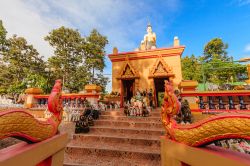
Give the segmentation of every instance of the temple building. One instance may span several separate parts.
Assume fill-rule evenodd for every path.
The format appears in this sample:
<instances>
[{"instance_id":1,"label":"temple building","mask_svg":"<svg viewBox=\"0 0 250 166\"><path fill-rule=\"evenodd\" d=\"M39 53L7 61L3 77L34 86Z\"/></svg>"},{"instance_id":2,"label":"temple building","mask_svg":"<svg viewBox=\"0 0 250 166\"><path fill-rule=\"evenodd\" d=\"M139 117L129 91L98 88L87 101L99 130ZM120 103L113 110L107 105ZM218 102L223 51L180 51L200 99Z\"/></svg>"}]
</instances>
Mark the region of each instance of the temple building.
<instances>
[{"instance_id":1,"label":"temple building","mask_svg":"<svg viewBox=\"0 0 250 166\"><path fill-rule=\"evenodd\" d=\"M144 38L141 42L140 46L135 51L129 52L125 52L119 53L117 48L113 48L113 53L108 55L108 56L112 63L112 91L121 93L121 106L125 102L129 101L135 94L137 90L141 91L145 91L149 92L150 90L153 92L154 100L156 106L160 106L163 97L164 87L164 80L172 80L175 86L178 86L182 79L181 62L181 56L185 48L186 47L180 45L178 37L174 37L173 46L166 48L156 48L156 34L152 31L152 27L149 23L147 26L147 34L144 35Z\"/></svg>"}]
</instances>

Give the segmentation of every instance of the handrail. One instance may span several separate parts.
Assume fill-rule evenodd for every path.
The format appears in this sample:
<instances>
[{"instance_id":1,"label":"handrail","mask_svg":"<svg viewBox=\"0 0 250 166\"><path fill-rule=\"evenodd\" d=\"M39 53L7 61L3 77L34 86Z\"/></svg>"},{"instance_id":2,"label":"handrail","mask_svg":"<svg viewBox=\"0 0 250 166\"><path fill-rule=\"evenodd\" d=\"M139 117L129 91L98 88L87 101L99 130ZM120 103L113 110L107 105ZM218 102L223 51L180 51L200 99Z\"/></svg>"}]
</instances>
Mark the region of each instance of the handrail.
<instances>
[{"instance_id":1,"label":"handrail","mask_svg":"<svg viewBox=\"0 0 250 166\"><path fill-rule=\"evenodd\" d=\"M66 133L62 133L64 134L60 134L53 136L53 137L38 143L32 144L28 144L24 142L19 143L15 145L8 147L4 149L0 150L0 166L16 166L14 165L23 166L33 166L35 165L40 166L44 165L49 166L56 166L63 165L64 152L64 148L65 148L68 141L68 138Z\"/></svg>"},{"instance_id":2,"label":"handrail","mask_svg":"<svg viewBox=\"0 0 250 166\"><path fill-rule=\"evenodd\" d=\"M189 165L196 166L200 165L205 166L225 166L223 165L230 166L249 166L250 164L250 156L246 154L229 150L223 148L210 145L202 148L193 147L173 141L165 137L161 137L161 158L162 166L187 166Z\"/></svg>"}]
</instances>

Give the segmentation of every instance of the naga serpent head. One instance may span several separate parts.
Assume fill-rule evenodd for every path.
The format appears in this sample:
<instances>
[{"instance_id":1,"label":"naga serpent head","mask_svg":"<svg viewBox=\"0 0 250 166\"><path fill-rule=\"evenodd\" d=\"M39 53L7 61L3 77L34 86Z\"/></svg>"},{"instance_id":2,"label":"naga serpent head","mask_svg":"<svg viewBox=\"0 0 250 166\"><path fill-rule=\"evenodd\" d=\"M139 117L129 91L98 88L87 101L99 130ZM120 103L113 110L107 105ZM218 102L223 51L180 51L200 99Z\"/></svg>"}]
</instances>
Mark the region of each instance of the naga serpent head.
<instances>
[{"instance_id":1,"label":"naga serpent head","mask_svg":"<svg viewBox=\"0 0 250 166\"><path fill-rule=\"evenodd\" d=\"M51 113L53 113L58 120L61 121L62 117L62 110L63 112L62 103L61 91L62 89L62 82L59 78L59 80L56 80L51 92L51 93L48 99L48 108Z\"/></svg>"},{"instance_id":2,"label":"naga serpent head","mask_svg":"<svg viewBox=\"0 0 250 166\"><path fill-rule=\"evenodd\" d=\"M175 94L174 93L173 84L170 80L170 82L166 80L165 83L165 90L163 106L162 110L163 109L164 109L168 115L172 116L178 114L178 113L180 109L180 104Z\"/></svg>"}]
</instances>

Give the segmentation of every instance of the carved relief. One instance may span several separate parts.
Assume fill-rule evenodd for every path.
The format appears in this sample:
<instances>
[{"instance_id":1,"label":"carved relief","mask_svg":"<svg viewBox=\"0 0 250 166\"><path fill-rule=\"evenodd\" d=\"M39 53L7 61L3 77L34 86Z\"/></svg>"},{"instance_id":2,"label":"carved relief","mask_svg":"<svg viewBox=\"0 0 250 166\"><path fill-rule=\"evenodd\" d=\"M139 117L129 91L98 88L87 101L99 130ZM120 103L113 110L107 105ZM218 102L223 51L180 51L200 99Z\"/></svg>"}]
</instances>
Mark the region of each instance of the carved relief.
<instances>
[{"instance_id":1,"label":"carved relief","mask_svg":"<svg viewBox=\"0 0 250 166\"><path fill-rule=\"evenodd\" d=\"M119 75L118 75L117 79L130 78L139 78L138 70L137 72L134 67L130 64L128 58L126 58L126 61L124 63L122 70L121 70Z\"/></svg>"},{"instance_id":2,"label":"carved relief","mask_svg":"<svg viewBox=\"0 0 250 166\"><path fill-rule=\"evenodd\" d=\"M149 77L165 76L172 77L170 76L174 77L173 71L172 67L169 67L166 62L165 62L161 56L159 56L159 57L154 64L149 73Z\"/></svg>"},{"instance_id":3,"label":"carved relief","mask_svg":"<svg viewBox=\"0 0 250 166\"><path fill-rule=\"evenodd\" d=\"M164 68L161 62L159 64L158 62L157 68L155 70L154 74L159 73L159 74L162 73L160 74L165 73L167 72Z\"/></svg>"},{"instance_id":4,"label":"carved relief","mask_svg":"<svg viewBox=\"0 0 250 166\"><path fill-rule=\"evenodd\" d=\"M132 71L128 65L127 65L123 74L123 76L134 76L133 72Z\"/></svg>"}]
</instances>

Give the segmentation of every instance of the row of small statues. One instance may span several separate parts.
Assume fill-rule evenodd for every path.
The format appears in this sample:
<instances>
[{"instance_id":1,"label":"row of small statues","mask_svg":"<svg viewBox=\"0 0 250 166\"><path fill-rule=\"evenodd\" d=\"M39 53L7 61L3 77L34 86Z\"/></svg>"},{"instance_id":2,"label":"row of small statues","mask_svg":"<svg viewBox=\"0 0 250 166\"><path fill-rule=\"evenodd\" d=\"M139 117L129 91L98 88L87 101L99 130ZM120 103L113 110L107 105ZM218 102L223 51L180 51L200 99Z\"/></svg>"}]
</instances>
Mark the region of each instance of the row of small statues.
<instances>
[{"instance_id":1,"label":"row of small statues","mask_svg":"<svg viewBox=\"0 0 250 166\"><path fill-rule=\"evenodd\" d=\"M116 110L120 108L120 101L112 101L110 102L104 102L106 103L102 102L99 102L99 105L102 111L107 111L109 109L115 109Z\"/></svg>"},{"instance_id":2,"label":"row of small statues","mask_svg":"<svg viewBox=\"0 0 250 166\"><path fill-rule=\"evenodd\" d=\"M23 104L25 100L25 98L28 96L25 94L16 94L8 95L10 94L6 94L4 95L0 95L0 105L4 105L5 103L5 105L16 104Z\"/></svg>"},{"instance_id":3,"label":"row of small statues","mask_svg":"<svg viewBox=\"0 0 250 166\"><path fill-rule=\"evenodd\" d=\"M92 110L103 111L101 107L99 106L101 105L95 104L94 105L90 105L78 108L76 107L71 107L67 106L67 105L63 107L63 121L70 122L74 122L79 121L80 117L80 115L84 113L87 110ZM51 116L51 112L48 111L48 108L46 108L44 112L44 116L46 119L50 117Z\"/></svg>"},{"instance_id":4,"label":"row of small statues","mask_svg":"<svg viewBox=\"0 0 250 166\"><path fill-rule=\"evenodd\" d=\"M149 116L151 111L152 111L152 108L151 107L147 107L143 106L143 103L141 107L140 104L142 103L137 104L139 105L134 105L132 106L128 104L127 103L124 107L124 114L127 116L141 116L145 117Z\"/></svg>"},{"instance_id":5,"label":"row of small statues","mask_svg":"<svg viewBox=\"0 0 250 166\"><path fill-rule=\"evenodd\" d=\"M223 140L215 141L215 142L211 144L217 146L218 146L228 149L239 152L243 153L250 154L250 142L249 140L241 139L226 139L228 140Z\"/></svg>"},{"instance_id":6,"label":"row of small statues","mask_svg":"<svg viewBox=\"0 0 250 166\"><path fill-rule=\"evenodd\" d=\"M24 105L19 102L16 101L20 101L19 100L18 96L19 97L22 95L17 95L17 94L13 96L16 98L10 98L10 96L8 95L0 95L0 108L22 108L23 106Z\"/></svg>"},{"instance_id":7,"label":"row of small statues","mask_svg":"<svg viewBox=\"0 0 250 166\"><path fill-rule=\"evenodd\" d=\"M211 83L209 83L207 84L207 88L209 91L213 91L226 90L250 90L250 85L237 85L225 84L219 85Z\"/></svg>"},{"instance_id":8,"label":"row of small statues","mask_svg":"<svg viewBox=\"0 0 250 166\"><path fill-rule=\"evenodd\" d=\"M152 111L153 101L153 93L151 88L149 92L147 92L147 90L141 92L138 90L137 89L136 95L132 97L130 101L127 101L127 102L124 107L124 111L125 115L130 116L149 116L151 111Z\"/></svg>"}]
</instances>

